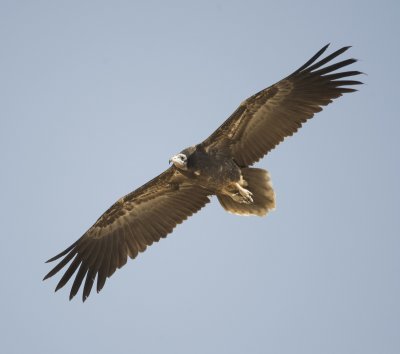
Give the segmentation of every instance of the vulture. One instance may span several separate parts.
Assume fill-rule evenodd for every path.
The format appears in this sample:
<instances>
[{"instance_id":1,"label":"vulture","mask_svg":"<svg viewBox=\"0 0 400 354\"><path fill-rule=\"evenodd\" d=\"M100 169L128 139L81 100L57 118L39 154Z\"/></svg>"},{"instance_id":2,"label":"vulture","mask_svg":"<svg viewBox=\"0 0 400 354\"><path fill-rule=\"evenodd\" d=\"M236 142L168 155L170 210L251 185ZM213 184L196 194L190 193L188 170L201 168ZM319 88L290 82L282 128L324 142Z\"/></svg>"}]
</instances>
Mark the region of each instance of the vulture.
<instances>
[{"instance_id":1,"label":"vulture","mask_svg":"<svg viewBox=\"0 0 400 354\"><path fill-rule=\"evenodd\" d=\"M127 262L128 257L133 259L149 246L170 234L175 227L209 203L214 194L224 209L232 214L264 216L275 207L275 195L268 172L263 169L251 167L287 137L295 133L303 124L335 99L346 93L356 91L353 87L362 83L352 79L362 72L347 69L356 59L334 60L351 47L344 47L322 58L329 44L320 50L302 66L282 80L244 100L226 121L204 141L181 151L170 159L171 167L139 188L118 200L76 242L46 262L60 261L43 279L45 280L67 267L55 290L62 288L73 277L69 299L73 299L83 284L82 301L87 300L96 279L97 293L103 288L107 279Z\"/></svg>"}]
</instances>

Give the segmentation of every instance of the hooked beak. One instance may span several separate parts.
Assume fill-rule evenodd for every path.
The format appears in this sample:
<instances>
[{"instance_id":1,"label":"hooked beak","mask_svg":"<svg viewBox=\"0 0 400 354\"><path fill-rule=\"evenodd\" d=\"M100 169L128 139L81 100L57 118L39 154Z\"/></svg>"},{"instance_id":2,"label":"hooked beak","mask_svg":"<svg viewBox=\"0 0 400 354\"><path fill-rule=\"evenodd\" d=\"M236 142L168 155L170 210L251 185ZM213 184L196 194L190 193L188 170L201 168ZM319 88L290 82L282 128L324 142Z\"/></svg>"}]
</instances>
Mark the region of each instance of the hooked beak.
<instances>
[{"instance_id":1,"label":"hooked beak","mask_svg":"<svg viewBox=\"0 0 400 354\"><path fill-rule=\"evenodd\" d=\"M175 159L176 159L176 155L173 155L173 156L169 158L169 164L174 163Z\"/></svg>"}]
</instances>

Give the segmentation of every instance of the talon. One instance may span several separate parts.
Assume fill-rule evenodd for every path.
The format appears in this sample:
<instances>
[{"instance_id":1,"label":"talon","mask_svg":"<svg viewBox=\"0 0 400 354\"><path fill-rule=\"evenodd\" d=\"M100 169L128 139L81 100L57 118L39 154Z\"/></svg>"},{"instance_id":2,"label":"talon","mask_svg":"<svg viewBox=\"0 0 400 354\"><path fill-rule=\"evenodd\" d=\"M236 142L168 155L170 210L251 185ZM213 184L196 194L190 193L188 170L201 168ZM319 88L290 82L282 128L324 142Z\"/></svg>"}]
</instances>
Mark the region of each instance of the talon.
<instances>
[{"instance_id":1,"label":"talon","mask_svg":"<svg viewBox=\"0 0 400 354\"><path fill-rule=\"evenodd\" d=\"M231 194L231 198L236 202L243 204L249 204L253 203L253 200L250 194L243 195L239 193L233 193L235 194Z\"/></svg>"},{"instance_id":2,"label":"talon","mask_svg":"<svg viewBox=\"0 0 400 354\"><path fill-rule=\"evenodd\" d=\"M233 193L235 194L231 194L231 198L236 202L241 203L243 203L243 197L238 193Z\"/></svg>"},{"instance_id":3,"label":"talon","mask_svg":"<svg viewBox=\"0 0 400 354\"><path fill-rule=\"evenodd\" d=\"M245 203L249 204L254 202L253 201L253 200L251 196L253 194L249 193L249 196L248 194L245 198L244 196Z\"/></svg>"},{"instance_id":4,"label":"talon","mask_svg":"<svg viewBox=\"0 0 400 354\"><path fill-rule=\"evenodd\" d=\"M245 203L252 203L253 201L252 197L253 193L246 189L239 185L241 184L237 183L236 186L238 190L238 191L243 198Z\"/></svg>"}]
</instances>

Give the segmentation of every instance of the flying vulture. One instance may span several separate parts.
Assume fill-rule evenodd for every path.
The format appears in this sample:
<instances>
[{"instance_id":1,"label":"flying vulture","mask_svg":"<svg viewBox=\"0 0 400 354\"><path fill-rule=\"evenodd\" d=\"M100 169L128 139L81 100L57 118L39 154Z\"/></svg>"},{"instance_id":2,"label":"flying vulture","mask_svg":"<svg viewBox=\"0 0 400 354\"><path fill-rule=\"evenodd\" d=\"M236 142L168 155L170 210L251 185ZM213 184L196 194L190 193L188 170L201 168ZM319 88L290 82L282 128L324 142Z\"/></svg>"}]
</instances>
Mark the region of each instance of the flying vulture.
<instances>
[{"instance_id":1,"label":"flying vulture","mask_svg":"<svg viewBox=\"0 0 400 354\"><path fill-rule=\"evenodd\" d=\"M234 214L263 216L275 208L275 197L268 171L250 167L268 153L287 137L294 133L317 112L343 94L357 90L351 87L362 82L348 79L362 73L358 71L337 71L357 61L352 59L330 63L350 47L344 47L320 60L329 45L326 45L301 67L284 79L246 99L220 127L203 142L185 149L171 158L171 167L141 187L120 199L106 211L86 233L68 248L48 261L61 260L43 279L51 278L71 261L56 287L56 291L61 288L74 276L69 298L74 298L83 283L83 302L88 297L97 276L97 293L102 289L107 279L127 262L128 255L132 259L151 245L172 232L174 228L210 202L210 196L215 195L224 209Z\"/></svg>"}]
</instances>

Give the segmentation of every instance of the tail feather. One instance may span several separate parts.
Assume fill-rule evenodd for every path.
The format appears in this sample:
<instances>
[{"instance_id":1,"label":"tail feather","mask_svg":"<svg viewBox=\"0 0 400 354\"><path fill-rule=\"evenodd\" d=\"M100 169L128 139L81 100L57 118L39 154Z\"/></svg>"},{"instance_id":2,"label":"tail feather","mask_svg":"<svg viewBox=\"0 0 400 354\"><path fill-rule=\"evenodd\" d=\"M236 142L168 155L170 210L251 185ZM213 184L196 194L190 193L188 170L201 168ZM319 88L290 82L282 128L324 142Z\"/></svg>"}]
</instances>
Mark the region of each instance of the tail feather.
<instances>
[{"instance_id":1,"label":"tail feather","mask_svg":"<svg viewBox=\"0 0 400 354\"><path fill-rule=\"evenodd\" d=\"M265 216L270 211L275 209L275 195L269 174L266 170L255 168L242 168L242 174L244 179L248 184L245 188L252 192L253 203L248 204L236 202L230 197L225 195L219 195L217 196L220 203L225 210L231 213L241 215L252 215Z\"/></svg>"}]
</instances>

